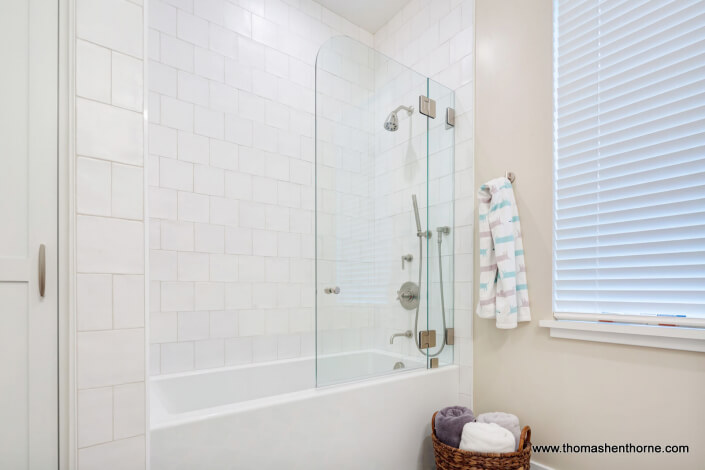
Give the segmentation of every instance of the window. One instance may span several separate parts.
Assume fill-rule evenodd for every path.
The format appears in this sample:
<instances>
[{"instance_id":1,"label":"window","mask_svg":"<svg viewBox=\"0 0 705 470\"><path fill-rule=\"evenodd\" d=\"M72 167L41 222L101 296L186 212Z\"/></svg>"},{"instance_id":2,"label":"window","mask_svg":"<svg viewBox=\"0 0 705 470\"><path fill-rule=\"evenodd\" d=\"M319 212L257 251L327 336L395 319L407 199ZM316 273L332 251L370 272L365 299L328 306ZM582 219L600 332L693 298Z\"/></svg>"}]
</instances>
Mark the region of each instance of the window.
<instances>
[{"instance_id":1,"label":"window","mask_svg":"<svg viewBox=\"0 0 705 470\"><path fill-rule=\"evenodd\" d=\"M555 319L611 321L640 324L705 327L705 2L701 0L656 1L554 0L554 218L553 303Z\"/></svg>"}]
</instances>

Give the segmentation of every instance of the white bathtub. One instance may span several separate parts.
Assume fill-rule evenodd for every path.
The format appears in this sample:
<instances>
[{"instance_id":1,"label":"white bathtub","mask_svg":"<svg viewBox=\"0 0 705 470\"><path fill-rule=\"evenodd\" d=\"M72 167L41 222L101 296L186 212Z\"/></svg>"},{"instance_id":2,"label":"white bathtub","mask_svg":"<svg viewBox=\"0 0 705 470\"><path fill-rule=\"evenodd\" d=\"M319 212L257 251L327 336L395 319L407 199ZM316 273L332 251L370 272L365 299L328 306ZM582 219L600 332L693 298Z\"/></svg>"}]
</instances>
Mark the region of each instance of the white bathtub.
<instances>
[{"instance_id":1,"label":"white bathtub","mask_svg":"<svg viewBox=\"0 0 705 470\"><path fill-rule=\"evenodd\" d=\"M302 469L407 470L432 468L433 455L430 443L430 418L434 410L456 403L458 394L458 370L454 365L432 370L403 369L379 378L322 388L314 389L314 358L298 359L155 377L150 384L151 470L240 469L289 470ZM342 380L346 375L333 373L355 369L358 374L386 374L400 358L395 355L369 351L333 356L319 364L319 374L325 372L333 381ZM413 358L402 360L411 368Z\"/></svg>"}]
</instances>

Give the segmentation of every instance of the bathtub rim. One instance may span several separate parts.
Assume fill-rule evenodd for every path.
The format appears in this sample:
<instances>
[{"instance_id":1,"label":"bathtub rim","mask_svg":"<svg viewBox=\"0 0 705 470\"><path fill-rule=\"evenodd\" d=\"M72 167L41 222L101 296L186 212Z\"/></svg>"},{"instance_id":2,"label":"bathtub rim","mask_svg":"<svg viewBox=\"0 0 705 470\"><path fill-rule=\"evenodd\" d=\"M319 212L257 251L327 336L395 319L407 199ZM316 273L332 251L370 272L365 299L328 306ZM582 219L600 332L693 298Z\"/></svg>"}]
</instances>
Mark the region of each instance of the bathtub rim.
<instances>
[{"instance_id":1,"label":"bathtub rim","mask_svg":"<svg viewBox=\"0 0 705 470\"><path fill-rule=\"evenodd\" d=\"M432 375L458 372L459 366L455 364L449 364L434 369L422 368L403 370L387 375L364 378L350 382L339 383L265 397L234 403L173 414L166 412L161 403L154 395L154 389L150 393L150 420L148 428L150 432L181 426L185 424L201 422L217 417L229 416L247 411L257 410L282 403L303 401L321 396L344 393L348 391L376 386L403 380L410 380L423 375ZM149 380L162 381L174 378L212 373L235 369L242 366L231 366L227 368L208 369L153 377ZM285 361L272 361L267 363L246 364L246 366L259 366L275 363L285 363ZM304 358L296 358L293 360L301 360Z\"/></svg>"},{"instance_id":2,"label":"bathtub rim","mask_svg":"<svg viewBox=\"0 0 705 470\"><path fill-rule=\"evenodd\" d=\"M277 359L266 361L253 362L200 369L163 374L154 375L149 377L149 382L156 382L219 372L228 372L237 369L246 369L265 366L269 366L286 364L310 360L314 360L314 365L317 356L315 354L284 359ZM425 361L425 356L410 356L395 352L369 348L360 350L351 351L328 354L321 356L326 358L344 356L360 353L372 353L417 362ZM373 376L358 378L353 378L348 381L340 382L328 385L323 385L318 388L347 384L358 381L379 378L380 376ZM427 369L424 367L415 367L417 368L399 369L397 371L386 375L394 375L406 372ZM442 364L442 367L453 364Z\"/></svg>"}]
</instances>

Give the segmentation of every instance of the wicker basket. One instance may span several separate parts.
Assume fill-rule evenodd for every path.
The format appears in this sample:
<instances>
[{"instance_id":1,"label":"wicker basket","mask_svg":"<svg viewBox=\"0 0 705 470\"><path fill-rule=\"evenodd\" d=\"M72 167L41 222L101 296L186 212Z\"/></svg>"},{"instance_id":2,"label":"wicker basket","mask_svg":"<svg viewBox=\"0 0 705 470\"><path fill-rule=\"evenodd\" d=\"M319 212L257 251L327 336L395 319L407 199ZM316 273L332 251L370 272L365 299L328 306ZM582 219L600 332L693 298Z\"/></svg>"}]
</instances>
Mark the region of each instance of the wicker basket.
<instances>
[{"instance_id":1,"label":"wicker basket","mask_svg":"<svg viewBox=\"0 0 705 470\"><path fill-rule=\"evenodd\" d=\"M444 444L436 437L435 428L435 420L436 412L432 419L432 438L436 464L438 470L530 470L531 446L530 438L532 433L528 425L522 429L518 451L509 453L487 453L464 451Z\"/></svg>"}]
</instances>

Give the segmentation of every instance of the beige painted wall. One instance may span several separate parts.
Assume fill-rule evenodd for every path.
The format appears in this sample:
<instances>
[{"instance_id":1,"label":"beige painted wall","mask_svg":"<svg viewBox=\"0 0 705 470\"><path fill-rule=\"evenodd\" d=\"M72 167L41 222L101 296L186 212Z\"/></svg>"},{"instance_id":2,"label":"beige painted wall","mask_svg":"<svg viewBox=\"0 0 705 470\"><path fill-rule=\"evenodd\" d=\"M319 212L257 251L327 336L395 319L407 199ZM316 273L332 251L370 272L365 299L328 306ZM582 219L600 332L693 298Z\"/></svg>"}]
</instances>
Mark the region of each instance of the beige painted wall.
<instances>
[{"instance_id":1,"label":"beige painted wall","mask_svg":"<svg viewBox=\"0 0 705 470\"><path fill-rule=\"evenodd\" d=\"M476 412L499 410L515 413L527 424L532 426L534 444L598 444L603 443L690 444L690 454L630 455L547 454L535 455L536 460L559 470L630 469L702 469L705 461L705 354L550 338L548 329L538 327L539 319L551 319L552 77L552 2L548 0L478 0L476 7L476 140L475 187L509 169L517 174L515 189L521 216L533 321L514 330L497 330L491 321L474 318L474 404Z\"/></svg>"}]
</instances>

